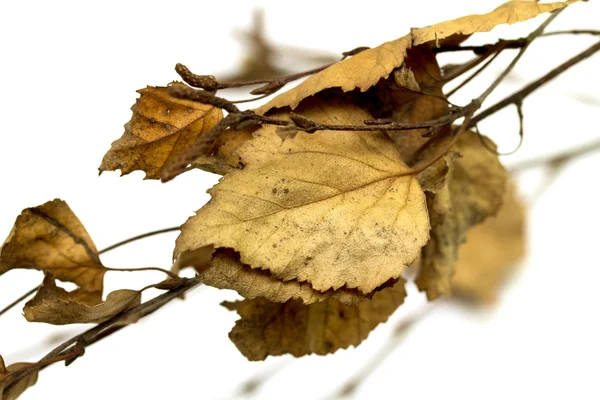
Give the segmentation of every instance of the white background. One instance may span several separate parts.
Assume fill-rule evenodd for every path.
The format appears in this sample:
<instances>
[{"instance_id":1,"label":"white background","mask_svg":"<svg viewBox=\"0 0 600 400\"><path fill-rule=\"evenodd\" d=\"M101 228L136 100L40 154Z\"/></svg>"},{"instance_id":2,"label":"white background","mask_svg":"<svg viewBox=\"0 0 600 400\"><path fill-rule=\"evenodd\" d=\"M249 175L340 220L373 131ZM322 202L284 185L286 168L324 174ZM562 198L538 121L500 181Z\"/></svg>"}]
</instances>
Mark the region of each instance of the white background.
<instances>
[{"instance_id":1,"label":"white background","mask_svg":"<svg viewBox=\"0 0 600 400\"><path fill-rule=\"evenodd\" d=\"M276 358L263 363L247 363L226 336L237 317L219 306L220 300L237 298L235 293L201 288L152 316L89 348L84 356L68 368L58 364L43 371L38 382L22 398L100 399L117 398L167 399L236 398L241 383L255 374L275 374L253 397L261 399L312 399L332 397L341 385L381 350L391 354L356 391L355 398L395 397L411 399L600 398L598 379L600 352L598 319L600 267L597 254L600 214L598 186L599 154L592 153L568 164L549 187L543 183L547 173L542 167L519 176L520 189L530 205L527 258L494 307L473 309L457 302L441 301L413 325L392 348L387 342L395 325L426 309L424 297L411 286L407 303L359 347L326 357ZM193 71L216 74L234 72L242 60L244 49L231 35L232 30L250 26L252 8L264 6L269 36L277 42L338 53L363 45L373 46L406 34L409 28L493 9L499 3L489 0L390 2L259 1L241 2L164 1L72 2L58 1L0 2L0 172L0 241L7 234L20 210L58 197L66 200L85 225L99 248L143 232L181 224L208 199L205 191L217 181L217 176L199 171L190 172L167 184L144 180L140 171L121 178L117 172L98 176L97 167L112 141L120 137L136 97L135 90L151 85L164 85L177 77L173 69L176 62L186 63ZM598 123L600 57L596 57L566 73L525 101L526 139L518 154L504 159L507 164L562 151L600 137ZM34 360L85 326L57 327L26 323L18 308L0 318L0 352L8 363ZM506 95L594 42L588 37L553 38L536 43L503 88L488 103ZM111 252L102 259L110 267L169 266L175 234L165 234ZM496 139L502 150L511 150L517 141L517 121L513 110L506 110L481 125L482 131ZM573 5L549 29L598 28L599 2ZM0 307L40 282L41 274L34 271L10 271L0 279ZM107 289L138 288L163 277L158 274L107 274ZM541 22L538 18L530 24L497 29L477 41L493 41L498 36L519 37ZM483 80L454 101L463 104L482 91ZM294 63L285 65L294 71L306 66Z\"/></svg>"}]
</instances>

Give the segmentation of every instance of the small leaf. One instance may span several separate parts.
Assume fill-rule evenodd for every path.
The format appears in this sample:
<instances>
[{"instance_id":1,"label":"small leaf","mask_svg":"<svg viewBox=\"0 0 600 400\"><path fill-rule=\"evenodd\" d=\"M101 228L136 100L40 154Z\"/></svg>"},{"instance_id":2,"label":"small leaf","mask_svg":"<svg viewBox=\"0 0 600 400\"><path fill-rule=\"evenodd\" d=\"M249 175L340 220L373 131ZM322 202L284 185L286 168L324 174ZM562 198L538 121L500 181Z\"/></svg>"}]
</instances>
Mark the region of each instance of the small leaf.
<instances>
[{"instance_id":1,"label":"small leaf","mask_svg":"<svg viewBox=\"0 0 600 400\"><path fill-rule=\"evenodd\" d=\"M289 353L297 357L309 354L325 355L350 346L358 346L378 324L385 322L389 317L404 301L406 294L404 287L405 281L400 279L398 283L375 294L371 300L366 300L357 305L348 306L334 299L330 299L304 306L301 301L291 300L285 303L274 303L261 298L224 304L228 309L237 311L241 318L236 323L229 336L241 353L251 361L262 361L269 355L274 356Z\"/></svg>"},{"instance_id":2,"label":"small leaf","mask_svg":"<svg viewBox=\"0 0 600 400\"><path fill-rule=\"evenodd\" d=\"M16 220L14 227L0 250L0 274L15 268L37 269L51 272L58 279L75 283L84 290L93 294L98 298L102 296L103 282L103 277L106 271L100 261L97 250L89 235L79 220L64 201L56 199L41 206L25 209Z\"/></svg>"},{"instance_id":3,"label":"small leaf","mask_svg":"<svg viewBox=\"0 0 600 400\"><path fill-rule=\"evenodd\" d=\"M198 136L205 134L223 118L222 111L214 106L202 104L192 101L174 98L168 95L165 87L149 87L139 90L140 96L132 107L133 114L132 118L125 126L125 132L121 138L111 144L111 149L104 155L99 171L106 171L120 169L122 174L127 174L135 170L142 170L146 172L146 179L159 179L162 167L170 160L178 155L192 144Z\"/></svg>"},{"instance_id":4,"label":"small leaf","mask_svg":"<svg viewBox=\"0 0 600 400\"><path fill-rule=\"evenodd\" d=\"M496 216L490 216L481 224L474 227L468 231L465 244L460 247L452 284L453 293L478 302L490 303L494 301L500 286L506 278L513 270L516 262L523 257L525 245L524 228L524 209L514 190L513 186L509 185L501 208Z\"/></svg>"},{"instance_id":5,"label":"small leaf","mask_svg":"<svg viewBox=\"0 0 600 400\"><path fill-rule=\"evenodd\" d=\"M32 363L26 363L24 362L11 364L7 367L4 366L4 361L0 355L0 364L2 368L0 368L0 400L15 400L27 389L32 386L37 382L38 374L37 370L29 374L14 384L6 391L6 387L11 384L11 375L12 375L33 365Z\"/></svg>"},{"instance_id":6,"label":"small leaf","mask_svg":"<svg viewBox=\"0 0 600 400\"><path fill-rule=\"evenodd\" d=\"M30 322L43 322L56 325L79 323L98 323L130 309L140 304L141 298L141 292L133 290L119 290L109 293L105 301L99 303L86 298L86 293L79 290L69 292L56 286L54 278L51 274L47 274L41 287L33 299L27 302L23 310L26 319ZM127 322L135 322L135 319Z\"/></svg>"},{"instance_id":7,"label":"small leaf","mask_svg":"<svg viewBox=\"0 0 600 400\"><path fill-rule=\"evenodd\" d=\"M175 256L210 245L216 248L231 248L240 253L242 264L266 270L279 280L307 282L316 290L322 292L344 286L368 294L386 282L399 277L405 265L412 263L428 239L429 225L424 193L389 138L383 132L354 132L324 131L311 134L299 133L295 139L282 141L272 125L255 132L255 137L239 150L245 169L227 174L211 191L212 200L184 224L176 245ZM371 116L350 103L315 99L300 110L301 114L317 122L355 124Z\"/></svg>"},{"instance_id":8,"label":"small leaf","mask_svg":"<svg viewBox=\"0 0 600 400\"><path fill-rule=\"evenodd\" d=\"M431 241L423 248L421 269L416 280L417 286L426 293L430 301L440 296L451 294L451 283L459 247L464 241L468 230L488 217L497 213L501 205L507 182L507 173L500 163L497 156L484 147L476 133L467 131L458 140L456 146L461 156L452 166L447 184L448 192L441 193L442 202L436 202L435 195L430 198L430 211L432 224ZM495 145L489 139L484 138L488 143L487 147L495 149Z\"/></svg>"}]
</instances>

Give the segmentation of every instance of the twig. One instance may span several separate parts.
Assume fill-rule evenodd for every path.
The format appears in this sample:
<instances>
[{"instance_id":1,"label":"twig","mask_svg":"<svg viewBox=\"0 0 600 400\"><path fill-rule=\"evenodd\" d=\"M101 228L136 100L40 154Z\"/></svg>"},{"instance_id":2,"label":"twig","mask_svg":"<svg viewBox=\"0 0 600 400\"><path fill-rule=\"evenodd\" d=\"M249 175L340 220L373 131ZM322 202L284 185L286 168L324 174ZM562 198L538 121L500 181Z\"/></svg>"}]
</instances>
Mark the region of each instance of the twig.
<instances>
[{"instance_id":1,"label":"twig","mask_svg":"<svg viewBox=\"0 0 600 400\"><path fill-rule=\"evenodd\" d=\"M19 298L15 300L0 311L0 316L1 316L24 300L37 291L40 287L41 286L36 286L24 294L19 297Z\"/></svg>"},{"instance_id":2,"label":"twig","mask_svg":"<svg viewBox=\"0 0 600 400\"><path fill-rule=\"evenodd\" d=\"M505 107L511 104L516 104L523 101L527 96L540 87L578 63L584 60L600 50L600 42L598 42L589 48L561 64L540 78L531 83L522 89L509 96L483 111L474 117L470 126L473 126L484 119Z\"/></svg>"},{"instance_id":3,"label":"twig","mask_svg":"<svg viewBox=\"0 0 600 400\"><path fill-rule=\"evenodd\" d=\"M515 165L508 167L509 173L520 173L520 172L545 165L561 164L567 161L580 156L595 152L600 151L600 139L586 144L568 151L551 156L546 156L524 161Z\"/></svg>"},{"instance_id":4,"label":"twig","mask_svg":"<svg viewBox=\"0 0 600 400\"><path fill-rule=\"evenodd\" d=\"M90 329L69 339L57 347L36 363L24 369L6 375L0 378L0 384L4 384L6 392L19 381L35 371L39 371L52 364L59 361L71 361L82 355L82 351L71 352L68 350L78 349L78 346L83 349L119 330L128 325L120 325L121 322L138 314L140 319L152 313L196 286L200 284L200 280L196 278L190 279L182 278L184 282L180 287L170 290L129 310L119 314L102 323L101 323Z\"/></svg>"},{"instance_id":5,"label":"twig","mask_svg":"<svg viewBox=\"0 0 600 400\"><path fill-rule=\"evenodd\" d=\"M175 227L171 227L153 231L138 235L124 240L109 246L99 251L98 254L102 254L115 249L122 246L138 240L157 235L170 232L179 231L181 227L177 226Z\"/></svg>"}]
</instances>

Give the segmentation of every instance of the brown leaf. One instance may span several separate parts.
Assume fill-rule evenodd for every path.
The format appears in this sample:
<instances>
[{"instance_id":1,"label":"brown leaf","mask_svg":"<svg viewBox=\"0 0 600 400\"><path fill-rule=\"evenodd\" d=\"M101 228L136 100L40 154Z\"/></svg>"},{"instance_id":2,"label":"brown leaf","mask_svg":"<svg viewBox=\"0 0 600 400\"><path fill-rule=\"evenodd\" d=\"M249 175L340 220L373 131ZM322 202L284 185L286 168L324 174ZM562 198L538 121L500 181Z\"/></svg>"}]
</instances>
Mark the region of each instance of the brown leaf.
<instances>
[{"instance_id":1,"label":"brown leaf","mask_svg":"<svg viewBox=\"0 0 600 400\"><path fill-rule=\"evenodd\" d=\"M202 104L197 102L170 97L166 91L166 87L149 87L139 90L140 96L132 107L133 114L132 118L125 126L125 132L121 138L111 144L111 148L104 156L99 171L104 171L120 169L122 174L127 174L135 170L142 170L146 172L146 179L159 179L161 170L164 165L179 154L193 143L197 137L206 133L223 118L222 111L214 106Z\"/></svg>"},{"instance_id":2,"label":"brown leaf","mask_svg":"<svg viewBox=\"0 0 600 400\"><path fill-rule=\"evenodd\" d=\"M387 79L394 70L402 65L407 54L407 50L413 47L456 35L462 36L477 32L486 32L498 25L506 23L510 24L532 18L542 13L559 9L578 0L570 0L564 2L541 4L530 1L511 1L499 7L490 13L482 15L472 15L423 28L414 29L407 35L393 41L387 42L377 47L365 50L350 58L345 59L310 77L296 87L276 97L266 104L254 110L259 114L263 115L273 109L289 107L293 110L305 99L327 89L339 88L344 92L349 92L357 89L363 93L383 79Z\"/></svg>"},{"instance_id":3,"label":"brown leaf","mask_svg":"<svg viewBox=\"0 0 600 400\"><path fill-rule=\"evenodd\" d=\"M557 10L580 0L567 0L569 1L541 4L535 1L510 1L498 7L494 10L486 14L477 14L465 16L457 19L443 22L423 28L416 28L411 30L411 34L413 38L412 43L414 47L428 42L436 42L453 35L467 35L478 32L487 32L491 30L495 27L502 24L512 24L533 18L540 14Z\"/></svg>"},{"instance_id":4,"label":"brown leaf","mask_svg":"<svg viewBox=\"0 0 600 400\"><path fill-rule=\"evenodd\" d=\"M192 167L201 169L205 171L222 175L241 167L240 158L237 151L244 143L252 138L252 134L257 128L251 128L247 129L230 129L224 132L215 143L214 148L214 155L205 155L198 158L192 162Z\"/></svg>"},{"instance_id":5,"label":"brown leaf","mask_svg":"<svg viewBox=\"0 0 600 400\"><path fill-rule=\"evenodd\" d=\"M344 304L351 305L357 304L364 300L365 296L355 290L341 288L334 291L320 292L313 289L310 284L294 280L282 281L274 277L267 271L252 268L241 263L237 254L230 250L218 250L214 255L209 268L202 275L202 282L207 285L223 289L233 289L246 299L261 297L269 301L283 303L292 299L300 300L305 304L310 304L324 300L330 297L338 300Z\"/></svg>"},{"instance_id":6,"label":"brown leaf","mask_svg":"<svg viewBox=\"0 0 600 400\"><path fill-rule=\"evenodd\" d=\"M0 250L0 274L12 269L18 268L37 269L51 272L58 279L75 283L84 290L94 295L99 299L102 295L103 283L103 277L106 270L101 263L96 248L89 235L79 220L64 201L56 199L41 206L25 209L16 220L14 227Z\"/></svg>"},{"instance_id":7,"label":"brown leaf","mask_svg":"<svg viewBox=\"0 0 600 400\"><path fill-rule=\"evenodd\" d=\"M389 317L403 302L406 295L404 287L405 281L401 279L398 283L375 294L371 300L366 300L357 305L348 306L334 299L330 299L304 306L301 301L291 300L285 303L271 302L261 298L226 304L227 308L236 310L241 318L236 323L229 336L241 353L251 361L263 360L269 355L274 356L289 353L297 357L309 354L325 355L350 346L358 346L378 324L386 321Z\"/></svg>"},{"instance_id":8,"label":"brown leaf","mask_svg":"<svg viewBox=\"0 0 600 400\"><path fill-rule=\"evenodd\" d=\"M79 290L69 292L56 286L54 278L51 274L47 274L41 287L33 299L27 302L23 310L26 319L30 322L43 322L56 325L79 323L98 323L130 309L140 304L141 300L141 292L134 290L119 290L109 293L104 302L90 301L86 293Z\"/></svg>"},{"instance_id":9,"label":"brown leaf","mask_svg":"<svg viewBox=\"0 0 600 400\"><path fill-rule=\"evenodd\" d=\"M505 279L512 271L516 263L523 255L525 250L524 225L525 216L523 206L518 198L512 185L508 185L502 206L496 216L491 216L481 224L474 227L468 231L465 244L459 248L458 259L455 268L455 274L452 280L452 288L454 293L475 301L489 303L494 301L500 286Z\"/></svg>"},{"instance_id":10,"label":"brown leaf","mask_svg":"<svg viewBox=\"0 0 600 400\"><path fill-rule=\"evenodd\" d=\"M354 132L324 131L313 134L299 133L295 139L282 141L271 125L256 132L255 138L238 150L246 168L228 174L211 190L212 200L186 222L177 241L175 256L210 245L220 248L231 248L240 253L241 262L254 268L267 269L278 279L308 282L317 291L335 290L343 286L368 294L387 281L399 277L405 265L411 264L428 238L429 225L424 194L409 168L404 164L391 140L383 132ZM315 99L298 111L303 115L318 122L355 124L371 116L348 102Z\"/></svg>"},{"instance_id":11,"label":"brown leaf","mask_svg":"<svg viewBox=\"0 0 600 400\"><path fill-rule=\"evenodd\" d=\"M430 207L432 225L431 240L424 248L422 254L422 266L416 281L419 288L427 293L427 297L431 300L451 293L451 283L459 247L464 241L469 228L481 222L490 215L495 215L501 206L507 180L507 173L500 163L497 156L484 147L476 133L467 131L458 139L457 148L462 157L456 160L452 166L448 182L448 193L442 193L443 199L434 207ZM489 148L496 148L491 140L484 138L488 143ZM437 201L433 198L430 202L430 206ZM443 214L437 214L440 210Z\"/></svg>"},{"instance_id":12,"label":"brown leaf","mask_svg":"<svg viewBox=\"0 0 600 400\"><path fill-rule=\"evenodd\" d=\"M11 386L7 391L6 388L11 382L10 376L33 365L32 363L15 363L5 367L3 358L0 355L0 400L15 400L27 389L32 386L37 382L38 374L38 370L31 373Z\"/></svg>"}]
</instances>

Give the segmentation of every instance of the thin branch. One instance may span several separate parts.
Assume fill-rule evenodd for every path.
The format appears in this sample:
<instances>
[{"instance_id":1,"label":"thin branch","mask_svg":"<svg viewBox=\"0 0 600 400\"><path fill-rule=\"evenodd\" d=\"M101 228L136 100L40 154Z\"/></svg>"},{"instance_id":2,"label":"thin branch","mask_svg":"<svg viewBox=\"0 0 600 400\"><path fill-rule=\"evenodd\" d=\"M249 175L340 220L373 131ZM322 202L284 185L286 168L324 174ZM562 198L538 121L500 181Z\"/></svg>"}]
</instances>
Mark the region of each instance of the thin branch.
<instances>
[{"instance_id":1,"label":"thin branch","mask_svg":"<svg viewBox=\"0 0 600 400\"><path fill-rule=\"evenodd\" d=\"M179 231L181 227L177 226L175 227L171 227L153 231L142 234L126 239L115 244L108 246L97 253L102 254L115 249L122 246L138 240L157 235L170 232Z\"/></svg>"},{"instance_id":2,"label":"thin branch","mask_svg":"<svg viewBox=\"0 0 600 400\"><path fill-rule=\"evenodd\" d=\"M40 287L41 286L36 286L24 294L22 295L17 299L0 311L0 316L1 316L24 300L37 291Z\"/></svg>"},{"instance_id":3,"label":"thin branch","mask_svg":"<svg viewBox=\"0 0 600 400\"><path fill-rule=\"evenodd\" d=\"M600 30L581 30L576 29L572 30L566 30L556 31L545 33L540 36L545 37L559 35L591 35L596 36L600 35Z\"/></svg>"},{"instance_id":4,"label":"thin branch","mask_svg":"<svg viewBox=\"0 0 600 400\"><path fill-rule=\"evenodd\" d=\"M131 317L138 315L140 319L150 314L159 309L174 299L179 297L191 289L200 284L200 280L196 278L190 279L182 278L184 282L180 287L170 290L129 310L119 314L102 323L101 323L90 329L69 339L57 347L36 363L21 370L6 375L0 378L0 384L4 384L4 390L9 391L10 387L18 383L19 381L35 371L39 371L52 364L59 361L72 361L82 355L82 350L113 333L118 331L128 325L121 325L122 321L126 321Z\"/></svg>"},{"instance_id":5,"label":"thin branch","mask_svg":"<svg viewBox=\"0 0 600 400\"><path fill-rule=\"evenodd\" d=\"M573 57L552 70L540 78L531 83L522 89L509 96L483 111L472 119L471 126L472 126L491 115L509 105L521 102L534 91L551 80L578 63L586 59L595 53L600 50L600 41Z\"/></svg>"},{"instance_id":6,"label":"thin branch","mask_svg":"<svg viewBox=\"0 0 600 400\"><path fill-rule=\"evenodd\" d=\"M600 139L586 144L568 151L551 156L545 156L524 161L515 165L508 167L509 172L514 173L519 173L534 168L546 165L561 164L572 159L591 153L600 151Z\"/></svg>"}]
</instances>

